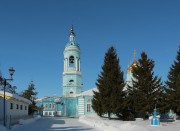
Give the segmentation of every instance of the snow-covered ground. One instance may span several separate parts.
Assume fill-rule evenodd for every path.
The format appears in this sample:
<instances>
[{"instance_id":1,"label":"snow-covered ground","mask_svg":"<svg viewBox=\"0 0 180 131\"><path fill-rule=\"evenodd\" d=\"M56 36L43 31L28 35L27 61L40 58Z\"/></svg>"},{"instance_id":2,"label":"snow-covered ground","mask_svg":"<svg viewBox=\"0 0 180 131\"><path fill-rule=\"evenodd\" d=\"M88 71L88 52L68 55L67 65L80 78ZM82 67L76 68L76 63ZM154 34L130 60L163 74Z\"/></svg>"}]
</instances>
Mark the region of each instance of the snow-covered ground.
<instances>
[{"instance_id":1,"label":"snow-covered ground","mask_svg":"<svg viewBox=\"0 0 180 131\"><path fill-rule=\"evenodd\" d=\"M38 116L37 117L29 119L23 120L25 119L21 119L20 118L19 123L21 125L29 124L35 121L36 121L36 120L41 118L42 117ZM1 125L0 126L0 131L8 131L8 129ZM20 126L18 125L14 125L14 126L10 128L17 128L15 127Z\"/></svg>"},{"instance_id":2,"label":"snow-covered ground","mask_svg":"<svg viewBox=\"0 0 180 131\"><path fill-rule=\"evenodd\" d=\"M78 121L78 118L74 118L56 117L42 117L41 119L37 120L39 118L25 120L21 120L20 123L20 124L13 126L10 130L6 129L2 126L0 126L0 131L49 131L53 130L70 131L101 131L99 130L94 128L86 124L84 124Z\"/></svg>"},{"instance_id":3,"label":"snow-covered ground","mask_svg":"<svg viewBox=\"0 0 180 131\"><path fill-rule=\"evenodd\" d=\"M99 117L95 114L90 114L92 115L82 116L79 119L80 123L81 122L89 125L98 129L102 131L172 131L179 131L180 129L180 121L170 122L167 123L167 122L160 123L160 126L152 126L150 125L150 121L148 120L145 121L141 119L137 119L136 121L127 121L113 120L109 120L105 118L101 118Z\"/></svg>"},{"instance_id":4,"label":"snow-covered ground","mask_svg":"<svg viewBox=\"0 0 180 131\"><path fill-rule=\"evenodd\" d=\"M10 131L98 131L100 130L94 129L94 128L90 126L79 122L78 119L79 118L73 118L57 117L42 117L42 118L34 122L28 123L30 124L20 125L16 127L11 129Z\"/></svg>"},{"instance_id":5,"label":"snow-covered ground","mask_svg":"<svg viewBox=\"0 0 180 131\"><path fill-rule=\"evenodd\" d=\"M0 125L0 131L7 131L7 130L4 126Z\"/></svg>"},{"instance_id":6,"label":"snow-covered ground","mask_svg":"<svg viewBox=\"0 0 180 131\"><path fill-rule=\"evenodd\" d=\"M145 121L141 119L137 119L136 121L125 121L113 120L109 120L105 118L101 118L99 117L95 114L90 114L92 115L85 116L81 116L79 119L80 122L91 126L92 127L91 129L92 131L94 127L95 128L100 131L172 131L179 131L180 129L180 121L170 122L162 122L161 121L160 126L152 126L150 125L150 121L148 120ZM77 130L77 126L79 129L81 125L82 127L82 124L77 123L77 119L73 119L63 118L59 117L61 118L53 118L51 119L55 121L51 121L48 117L47 119L45 118L40 121L38 121L39 123L36 122L36 124L32 123L34 121L38 119L39 118L24 120L20 120L20 123L28 126L24 126L18 125L15 126L10 130L19 131L20 128L22 131L26 131L33 126L35 128L37 125L39 130L42 125L42 127L47 126L48 129L54 128L59 129L66 128L64 127L71 128L69 127L73 128L72 130ZM8 131L7 129L0 125L0 131ZM91 128L87 128L88 130Z\"/></svg>"}]
</instances>

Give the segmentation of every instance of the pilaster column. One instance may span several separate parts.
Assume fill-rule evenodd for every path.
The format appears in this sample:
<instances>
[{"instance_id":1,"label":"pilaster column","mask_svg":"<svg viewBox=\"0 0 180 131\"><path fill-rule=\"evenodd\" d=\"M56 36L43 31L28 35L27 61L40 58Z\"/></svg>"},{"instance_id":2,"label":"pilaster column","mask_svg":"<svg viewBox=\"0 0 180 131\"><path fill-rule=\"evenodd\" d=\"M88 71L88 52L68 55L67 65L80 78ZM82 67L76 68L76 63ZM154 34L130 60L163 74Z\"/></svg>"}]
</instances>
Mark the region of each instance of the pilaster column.
<instances>
[{"instance_id":1,"label":"pilaster column","mask_svg":"<svg viewBox=\"0 0 180 131\"><path fill-rule=\"evenodd\" d=\"M76 56L76 71L78 71L78 58Z\"/></svg>"},{"instance_id":2,"label":"pilaster column","mask_svg":"<svg viewBox=\"0 0 180 131\"><path fill-rule=\"evenodd\" d=\"M64 70L65 72L66 70L66 63L65 62L66 62L64 58Z\"/></svg>"},{"instance_id":3,"label":"pilaster column","mask_svg":"<svg viewBox=\"0 0 180 131\"><path fill-rule=\"evenodd\" d=\"M66 58L66 71L68 71L68 58Z\"/></svg>"},{"instance_id":4,"label":"pilaster column","mask_svg":"<svg viewBox=\"0 0 180 131\"><path fill-rule=\"evenodd\" d=\"M79 71L79 57L77 60L77 71Z\"/></svg>"},{"instance_id":5,"label":"pilaster column","mask_svg":"<svg viewBox=\"0 0 180 131\"><path fill-rule=\"evenodd\" d=\"M79 60L79 72L80 70L80 58Z\"/></svg>"}]
</instances>

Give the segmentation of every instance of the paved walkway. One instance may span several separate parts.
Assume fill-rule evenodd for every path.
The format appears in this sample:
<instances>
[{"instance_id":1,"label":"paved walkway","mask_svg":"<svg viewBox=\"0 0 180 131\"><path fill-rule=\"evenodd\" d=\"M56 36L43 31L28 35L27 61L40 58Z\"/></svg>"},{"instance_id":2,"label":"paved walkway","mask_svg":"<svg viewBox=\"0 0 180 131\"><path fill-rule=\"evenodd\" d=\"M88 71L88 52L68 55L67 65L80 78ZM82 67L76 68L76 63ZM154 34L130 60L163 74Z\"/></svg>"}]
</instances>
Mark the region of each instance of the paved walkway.
<instances>
[{"instance_id":1,"label":"paved walkway","mask_svg":"<svg viewBox=\"0 0 180 131\"><path fill-rule=\"evenodd\" d=\"M79 122L78 119L79 118L70 118L54 117L43 117L39 119L34 122L24 125L18 125L18 126L11 129L10 131L97 131L99 130L95 129L94 128Z\"/></svg>"}]
</instances>

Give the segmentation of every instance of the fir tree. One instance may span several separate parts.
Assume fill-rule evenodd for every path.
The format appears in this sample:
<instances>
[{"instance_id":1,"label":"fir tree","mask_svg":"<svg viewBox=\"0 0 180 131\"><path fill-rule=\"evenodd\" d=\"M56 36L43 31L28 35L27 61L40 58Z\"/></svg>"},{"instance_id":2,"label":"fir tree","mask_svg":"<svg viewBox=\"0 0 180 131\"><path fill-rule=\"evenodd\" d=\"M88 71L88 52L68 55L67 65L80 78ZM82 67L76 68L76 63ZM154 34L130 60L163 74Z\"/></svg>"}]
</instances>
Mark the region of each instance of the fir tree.
<instances>
[{"instance_id":1,"label":"fir tree","mask_svg":"<svg viewBox=\"0 0 180 131\"><path fill-rule=\"evenodd\" d=\"M36 105L35 101L37 93L35 90L35 84L34 86L33 82L31 82L28 87L27 90L23 91L21 95L23 97L31 101L33 103L29 105L29 114L32 114L36 109Z\"/></svg>"},{"instance_id":2,"label":"fir tree","mask_svg":"<svg viewBox=\"0 0 180 131\"><path fill-rule=\"evenodd\" d=\"M134 108L135 102L134 98L135 100L133 92L132 87L131 88L128 84L127 86L128 86L126 91L124 92L126 92L125 95L126 93L125 98L123 102L123 105L124 109L122 115L123 113L123 118L122 119L126 121L134 121L135 119L135 109Z\"/></svg>"},{"instance_id":3,"label":"fir tree","mask_svg":"<svg viewBox=\"0 0 180 131\"><path fill-rule=\"evenodd\" d=\"M101 117L103 113L102 108L101 100L100 93L98 92L93 91L94 95L94 96L92 100L92 107L97 114L98 115Z\"/></svg>"},{"instance_id":4,"label":"fir tree","mask_svg":"<svg viewBox=\"0 0 180 131\"><path fill-rule=\"evenodd\" d=\"M34 97L31 96L36 96L37 94L37 92L35 90L35 84L34 86L33 82L31 82L28 87L22 94L21 96L28 99L29 100L33 102L34 98Z\"/></svg>"},{"instance_id":5,"label":"fir tree","mask_svg":"<svg viewBox=\"0 0 180 131\"><path fill-rule=\"evenodd\" d=\"M141 58L138 60L137 65L133 67L132 73L133 73L132 87L129 87L129 94L128 98L130 102L133 106L130 108L132 109L139 114L140 114L140 116L145 118L145 114L149 114L153 109L156 103L157 105L159 104L157 100L159 100L159 97L162 92L162 84L161 79L156 76L154 76L153 67L154 69L154 62L153 60L148 58L147 54L144 52L141 53Z\"/></svg>"},{"instance_id":6,"label":"fir tree","mask_svg":"<svg viewBox=\"0 0 180 131\"><path fill-rule=\"evenodd\" d=\"M123 78L123 73L119 65L119 59L116 53L116 51L114 47L110 47L105 55L104 62L104 63L102 67L102 71L100 75L98 77L96 84L98 91L99 92L94 92L93 105L93 109L99 114L108 114L108 118L110 119L110 114L113 113L119 115L121 114L123 106L124 92L123 91L124 86L125 86Z\"/></svg>"},{"instance_id":7,"label":"fir tree","mask_svg":"<svg viewBox=\"0 0 180 131\"><path fill-rule=\"evenodd\" d=\"M180 115L180 47L179 45L179 49L177 53L176 60L175 59L174 63L170 68L170 70L168 76L168 80L166 82L167 87L166 90L166 105L167 109L171 109L176 113L179 115Z\"/></svg>"}]
</instances>

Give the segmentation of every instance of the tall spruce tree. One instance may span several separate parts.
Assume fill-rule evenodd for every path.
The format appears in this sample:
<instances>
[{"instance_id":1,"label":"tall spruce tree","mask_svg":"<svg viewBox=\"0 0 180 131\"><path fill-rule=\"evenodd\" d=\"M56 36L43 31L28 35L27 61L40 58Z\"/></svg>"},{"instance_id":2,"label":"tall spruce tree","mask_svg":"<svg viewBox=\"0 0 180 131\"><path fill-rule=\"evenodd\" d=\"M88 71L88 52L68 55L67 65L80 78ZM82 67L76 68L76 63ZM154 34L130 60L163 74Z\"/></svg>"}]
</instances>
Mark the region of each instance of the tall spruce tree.
<instances>
[{"instance_id":1,"label":"tall spruce tree","mask_svg":"<svg viewBox=\"0 0 180 131\"><path fill-rule=\"evenodd\" d=\"M158 105L159 100L158 102L159 97L162 92L162 84L161 79L156 76L154 76L153 67L154 69L154 62L153 60L148 58L147 54L144 52L141 53L141 57L138 61L136 66L133 66L132 73L133 74L132 87L129 87L129 94L128 98L131 102L130 103L134 105L130 107L136 112L136 113L140 115L140 117L144 117L145 119L145 114L148 113L152 112L153 109L156 103Z\"/></svg>"},{"instance_id":2,"label":"tall spruce tree","mask_svg":"<svg viewBox=\"0 0 180 131\"><path fill-rule=\"evenodd\" d=\"M166 82L167 87L166 90L166 99L165 97L166 103L166 107L167 109L171 109L176 113L179 115L180 115L180 45L179 47L179 51L178 49L176 59L170 68L170 70L168 76L168 80Z\"/></svg>"},{"instance_id":3,"label":"tall spruce tree","mask_svg":"<svg viewBox=\"0 0 180 131\"><path fill-rule=\"evenodd\" d=\"M37 93L38 94L35 90L35 86L33 82L31 82L26 90L22 92L21 96L31 101L33 103L29 105L29 114L31 114L35 111L37 107L36 106L35 100L36 98Z\"/></svg>"},{"instance_id":4,"label":"tall spruce tree","mask_svg":"<svg viewBox=\"0 0 180 131\"><path fill-rule=\"evenodd\" d=\"M110 114L113 113L118 115L121 114L123 108L123 104L124 94L123 89L125 85L123 78L123 73L119 65L119 59L116 53L116 51L114 47L110 47L105 55L103 67L102 65L102 71L100 75L98 77L96 84L98 91L99 92L94 91L94 97L92 102L93 106L92 106L95 111L100 115L108 113L108 117L110 120Z\"/></svg>"}]
</instances>

